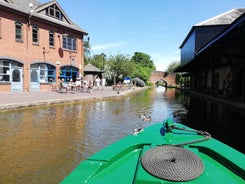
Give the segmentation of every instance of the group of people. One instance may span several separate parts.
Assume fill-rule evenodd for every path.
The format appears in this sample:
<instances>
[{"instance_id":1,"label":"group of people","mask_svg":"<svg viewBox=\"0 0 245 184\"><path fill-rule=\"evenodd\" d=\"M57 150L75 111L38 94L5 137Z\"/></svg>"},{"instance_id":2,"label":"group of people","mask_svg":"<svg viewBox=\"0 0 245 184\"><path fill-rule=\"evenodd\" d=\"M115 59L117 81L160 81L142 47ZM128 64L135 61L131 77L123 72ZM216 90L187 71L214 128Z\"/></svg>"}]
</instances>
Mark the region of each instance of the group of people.
<instances>
[{"instance_id":1,"label":"group of people","mask_svg":"<svg viewBox=\"0 0 245 184\"><path fill-rule=\"evenodd\" d=\"M92 80L88 80L85 78L77 78L76 81L72 81L74 80L70 79L69 83L67 83L64 80L64 78L60 79L59 80L59 92L75 92L79 91L86 92L92 92L92 88L94 87L94 82L96 83L97 90L102 89L103 91L103 87L106 85L106 81L105 78L100 79L97 75L96 80L93 82Z\"/></svg>"},{"instance_id":2,"label":"group of people","mask_svg":"<svg viewBox=\"0 0 245 184\"><path fill-rule=\"evenodd\" d=\"M105 86L106 82L105 78L100 79L99 77L96 77L95 81L97 89L98 91L102 85L102 90L104 86Z\"/></svg>"}]
</instances>

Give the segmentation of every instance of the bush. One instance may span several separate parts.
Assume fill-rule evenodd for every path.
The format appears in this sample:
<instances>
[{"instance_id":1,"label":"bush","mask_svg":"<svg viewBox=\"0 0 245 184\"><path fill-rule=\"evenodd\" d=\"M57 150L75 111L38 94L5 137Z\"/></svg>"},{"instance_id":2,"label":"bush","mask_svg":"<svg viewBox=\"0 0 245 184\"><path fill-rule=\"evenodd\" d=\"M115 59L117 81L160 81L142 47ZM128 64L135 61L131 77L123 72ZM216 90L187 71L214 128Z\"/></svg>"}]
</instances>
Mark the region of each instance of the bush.
<instances>
[{"instance_id":1,"label":"bush","mask_svg":"<svg viewBox=\"0 0 245 184\"><path fill-rule=\"evenodd\" d=\"M132 79L132 83L136 86L143 87L146 85L144 81L137 77Z\"/></svg>"},{"instance_id":2,"label":"bush","mask_svg":"<svg viewBox=\"0 0 245 184\"><path fill-rule=\"evenodd\" d=\"M149 81L148 80L146 84L148 85L146 86L154 87L154 83Z\"/></svg>"}]
</instances>

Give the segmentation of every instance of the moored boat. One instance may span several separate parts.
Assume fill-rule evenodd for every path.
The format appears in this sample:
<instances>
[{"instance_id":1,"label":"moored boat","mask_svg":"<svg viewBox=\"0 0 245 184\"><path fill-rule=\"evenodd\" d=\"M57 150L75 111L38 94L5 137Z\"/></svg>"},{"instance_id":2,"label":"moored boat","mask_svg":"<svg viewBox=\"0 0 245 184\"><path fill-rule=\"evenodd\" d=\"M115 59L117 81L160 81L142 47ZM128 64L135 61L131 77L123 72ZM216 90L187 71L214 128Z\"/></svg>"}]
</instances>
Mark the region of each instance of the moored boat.
<instances>
[{"instance_id":1,"label":"moored boat","mask_svg":"<svg viewBox=\"0 0 245 184\"><path fill-rule=\"evenodd\" d=\"M168 184L173 183L244 183L245 175L245 158L244 154L215 139L207 132L195 130L178 123L174 123L170 118L161 123L154 124L146 128L136 130L131 134L101 150L80 163L61 183L63 184L90 183L122 183L124 184L131 183L139 184L154 183Z\"/></svg>"}]
</instances>

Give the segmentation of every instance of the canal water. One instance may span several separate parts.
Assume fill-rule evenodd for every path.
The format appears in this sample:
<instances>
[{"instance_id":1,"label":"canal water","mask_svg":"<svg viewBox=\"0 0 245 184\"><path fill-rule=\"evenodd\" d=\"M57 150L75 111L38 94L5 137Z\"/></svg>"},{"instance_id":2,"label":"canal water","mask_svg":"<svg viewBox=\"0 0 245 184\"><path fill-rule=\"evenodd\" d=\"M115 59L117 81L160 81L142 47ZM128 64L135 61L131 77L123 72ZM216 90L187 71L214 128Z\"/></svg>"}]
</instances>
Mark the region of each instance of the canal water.
<instances>
[{"instance_id":1,"label":"canal water","mask_svg":"<svg viewBox=\"0 0 245 184\"><path fill-rule=\"evenodd\" d=\"M187 125L195 128L208 131L215 137L238 149L244 153L244 149L242 144L245 118L244 112L236 111L227 107L181 93L173 89L166 89L161 87L159 88L147 90L130 96L112 100L105 100L95 101L66 105L62 105L36 108L0 113L0 183L37 184L41 184L45 183L54 184L58 183L77 166L80 161L85 159L90 155L119 139L131 133L136 128L142 128L158 122L162 122L166 118L173 118L177 121L182 121ZM144 121L138 117L143 114L147 116L151 116L151 121Z\"/></svg>"}]
</instances>

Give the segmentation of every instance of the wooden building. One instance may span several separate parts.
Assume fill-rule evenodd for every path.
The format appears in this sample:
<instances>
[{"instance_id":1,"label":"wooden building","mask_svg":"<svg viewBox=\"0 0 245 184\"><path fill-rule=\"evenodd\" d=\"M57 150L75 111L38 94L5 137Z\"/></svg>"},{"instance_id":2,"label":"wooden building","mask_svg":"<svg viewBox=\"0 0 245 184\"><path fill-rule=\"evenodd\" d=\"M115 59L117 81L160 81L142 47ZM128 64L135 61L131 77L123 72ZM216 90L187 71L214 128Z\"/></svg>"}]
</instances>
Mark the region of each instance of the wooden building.
<instances>
[{"instance_id":1,"label":"wooden building","mask_svg":"<svg viewBox=\"0 0 245 184\"><path fill-rule=\"evenodd\" d=\"M93 81L97 78L95 77L100 77L98 78L102 79L102 72L103 74L102 70L89 63L90 64L85 65L84 68L84 75L85 79Z\"/></svg>"},{"instance_id":2,"label":"wooden building","mask_svg":"<svg viewBox=\"0 0 245 184\"><path fill-rule=\"evenodd\" d=\"M46 90L50 88L50 84L58 82L58 78L64 78L65 82L71 79L75 80L77 75L83 72L84 60L84 38L87 34L84 30L72 22L57 1L50 1L46 3L41 3L35 0L0 0L0 92L5 91L23 91Z\"/></svg>"},{"instance_id":3,"label":"wooden building","mask_svg":"<svg viewBox=\"0 0 245 184\"><path fill-rule=\"evenodd\" d=\"M245 95L245 8L236 8L193 26L186 38L184 40L180 47L181 51L181 65L177 68L175 72L182 72L185 80L183 87L184 89L215 95L221 95L225 97L231 97L239 101L244 101Z\"/></svg>"}]
</instances>

